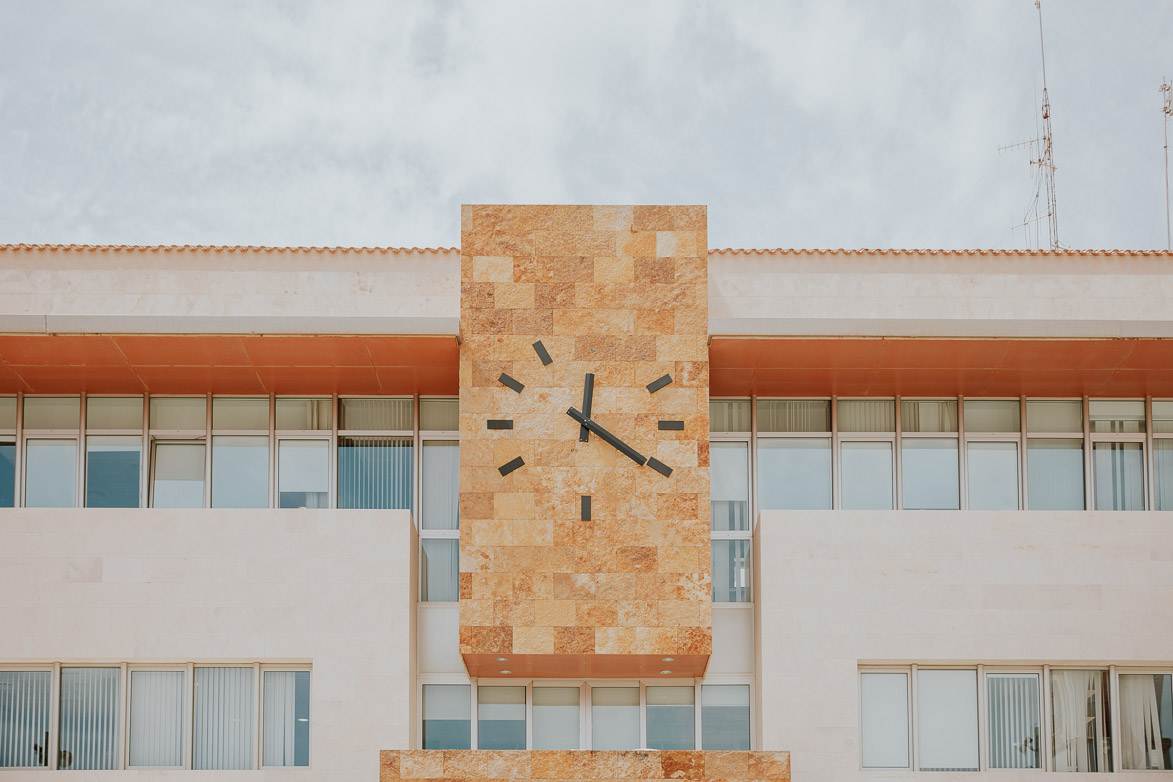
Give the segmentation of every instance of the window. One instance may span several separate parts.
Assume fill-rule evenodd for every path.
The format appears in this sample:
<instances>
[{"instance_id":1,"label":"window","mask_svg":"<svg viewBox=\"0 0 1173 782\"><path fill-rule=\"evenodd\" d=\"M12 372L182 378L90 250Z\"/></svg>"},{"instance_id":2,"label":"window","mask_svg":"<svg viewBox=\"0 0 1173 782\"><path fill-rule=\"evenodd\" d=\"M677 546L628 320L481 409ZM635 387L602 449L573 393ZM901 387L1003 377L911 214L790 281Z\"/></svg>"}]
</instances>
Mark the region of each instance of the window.
<instances>
[{"instance_id":1,"label":"window","mask_svg":"<svg viewBox=\"0 0 1173 782\"><path fill-rule=\"evenodd\" d=\"M640 748L640 687L593 687L591 691L592 702L591 715L593 750L631 750Z\"/></svg>"},{"instance_id":2,"label":"window","mask_svg":"<svg viewBox=\"0 0 1173 782\"><path fill-rule=\"evenodd\" d=\"M181 670L131 670L130 675L130 734L128 767L182 767L185 702L185 672Z\"/></svg>"},{"instance_id":3,"label":"window","mask_svg":"<svg viewBox=\"0 0 1173 782\"><path fill-rule=\"evenodd\" d=\"M718 531L744 531L749 529L749 489L748 444L744 442L713 441L710 446L711 505L712 529Z\"/></svg>"},{"instance_id":4,"label":"window","mask_svg":"<svg viewBox=\"0 0 1173 782\"><path fill-rule=\"evenodd\" d=\"M1167 674L1119 674L1119 687L1121 740L1120 745L1120 761L1124 770L1173 770L1173 676Z\"/></svg>"},{"instance_id":5,"label":"window","mask_svg":"<svg viewBox=\"0 0 1173 782\"><path fill-rule=\"evenodd\" d=\"M159 508L198 508L204 506L205 446L201 443L161 442L155 444L152 497L152 506Z\"/></svg>"},{"instance_id":6,"label":"window","mask_svg":"<svg viewBox=\"0 0 1173 782\"><path fill-rule=\"evenodd\" d=\"M1108 672L1101 670L1052 670L1051 676L1053 765L1055 771L1106 772L1111 770L1110 718L1108 692Z\"/></svg>"},{"instance_id":7,"label":"window","mask_svg":"<svg viewBox=\"0 0 1173 782\"><path fill-rule=\"evenodd\" d=\"M1031 769L1041 768L1040 682L1038 673L991 673L986 675L989 749L988 768Z\"/></svg>"},{"instance_id":8,"label":"window","mask_svg":"<svg viewBox=\"0 0 1173 782\"><path fill-rule=\"evenodd\" d=\"M839 400L838 405L838 428L842 439L840 445L841 508L855 510L892 509L894 505L894 488L893 479L895 431L895 403L890 399L871 400Z\"/></svg>"},{"instance_id":9,"label":"window","mask_svg":"<svg viewBox=\"0 0 1173 782\"><path fill-rule=\"evenodd\" d=\"M862 764L864 768L909 768L909 758L908 673L861 673L861 732Z\"/></svg>"},{"instance_id":10,"label":"window","mask_svg":"<svg viewBox=\"0 0 1173 782\"><path fill-rule=\"evenodd\" d=\"M974 669L960 670L922 670L917 672L917 696L919 769L938 771L978 771L978 726L977 675Z\"/></svg>"},{"instance_id":11,"label":"window","mask_svg":"<svg viewBox=\"0 0 1173 782\"><path fill-rule=\"evenodd\" d=\"M901 405L901 428L904 436L901 442L903 508L908 509L946 510L959 508L958 446L956 436L934 437L910 437L907 433L930 434L943 434L956 433L958 428L957 400L902 400Z\"/></svg>"},{"instance_id":12,"label":"window","mask_svg":"<svg viewBox=\"0 0 1173 782\"><path fill-rule=\"evenodd\" d=\"M44 767L48 765L48 751L47 740L50 730L50 704L52 675L50 671L23 671L0 671L0 768L27 767Z\"/></svg>"},{"instance_id":13,"label":"window","mask_svg":"<svg viewBox=\"0 0 1173 782\"><path fill-rule=\"evenodd\" d=\"M379 399L340 399L340 428L347 436L339 436L338 467L339 508L408 509L412 507L413 416L411 399L383 398Z\"/></svg>"},{"instance_id":14,"label":"window","mask_svg":"<svg viewBox=\"0 0 1173 782\"><path fill-rule=\"evenodd\" d=\"M1020 508L1019 495L1019 433L1021 429L1021 413L1019 400L1000 400L966 399L964 403L968 508L979 510L1016 510Z\"/></svg>"},{"instance_id":15,"label":"window","mask_svg":"<svg viewBox=\"0 0 1173 782\"><path fill-rule=\"evenodd\" d=\"M212 507L227 508L263 508L269 506L269 399L251 398L214 398L212 406L212 438L211 493ZM229 435L224 432L236 432Z\"/></svg>"},{"instance_id":16,"label":"window","mask_svg":"<svg viewBox=\"0 0 1173 782\"><path fill-rule=\"evenodd\" d=\"M709 750L741 751L750 749L750 689L748 685L702 685L702 749Z\"/></svg>"},{"instance_id":17,"label":"window","mask_svg":"<svg viewBox=\"0 0 1173 782\"><path fill-rule=\"evenodd\" d=\"M324 439L289 439L283 438L278 441L278 508L325 508L329 506L329 441Z\"/></svg>"},{"instance_id":18,"label":"window","mask_svg":"<svg viewBox=\"0 0 1173 782\"><path fill-rule=\"evenodd\" d=\"M724 540L713 540L711 544L713 602L752 602L751 576L750 539L726 539Z\"/></svg>"},{"instance_id":19,"label":"window","mask_svg":"<svg viewBox=\"0 0 1173 782\"><path fill-rule=\"evenodd\" d=\"M458 598L459 566L459 539L433 539L421 538L420 571L421 587L420 600L424 602L456 602Z\"/></svg>"},{"instance_id":20,"label":"window","mask_svg":"<svg viewBox=\"0 0 1173 782\"><path fill-rule=\"evenodd\" d=\"M469 749L471 744L471 698L469 685L424 684L423 689L423 749Z\"/></svg>"},{"instance_id":21,"label":"window","mask_svg":"<svg viewBox=\"0 0 1173 782\"><path fill-rule=\"evenodd\" d=\"M77 439L65 439L39 438L27 440L25 455L25 481L24 494L26 507L74 507L77 503Z\"/></svg>"},{"instance_id":22,"label":"window","mask_svg":"<svg viewBox=\"0 0 1173 782\"><path fill-rule=\"evenodd\" d=\"M526 746L526 698L524 686L480 686L478 690L478 748L498 750L524 750Z\"/></svg>"},{"instance_id":23,"label":"window","mask_svg":"<svg viewBox=\"0 0 1173 782\"><path fill-rule=\"evenodd\" d=\"M646 691L646 721L647 747L651 749L664 750L691 750L695 748L695 688L691 686L647 686Z\"/></svg>"},{"instance_id":24,"label":"window","mask_svg":"<svg viewBox=\"0 0 1173 782\"><path fill-rule=\"evenodd\" d=\"M255 703L256 684L254 667L196 667L194 671L193 754L193 768L222 770L231 769L250 769L254 767L253 752L256 720Z\"/></svg>"},{"instance_id":25,"label":"window","mask_svg":"<svg viewBox=\"0 0 1173 782\"><path fill-rule=\"evenodd\" d=\"M141 435L119 436L97 436L89 435L86 439L86 507L139 508L142 441Z\"/></svg>"},{"instance_id":26,"label":"window","mask_svg":"<svg viewBox=\"0 0 1173 782\"><path fill-rule=\"evenodd\" d=\"M264 688L263 697L263 726L262 745L264 766L285 766L304 767L309 765L310 705L310 675L308 671L296 670L266 670L263 675Z\"/></svg>"},{"instance_id":27,"label":"window","mask_svg":"<svg viewBox=\"0 0 1173 782\"><path fill-rule=\"evenodd\" d=\"M750 443L744 434L726 431L715 433L710 443L710 470L712 586L712 599L716 602L747 602L752 599L750 588L750 539L752 535L750 520ZM745 400L727 400L710 407L710 425L749 426L749 402Z\"/></svg>"},{"instance_id":28,"label":"window","mask_svg":"<svg viewBox=\"0 0 1173 782\"><path fill-rule=\"evenodd\" d=\"M1085 510L1084 461L1084 445L1082 439L1030 438L1028 442L1029 507L1033 510Z\"/></svg>"},{"instance_id":29,"label":"window","mask_svg":"<svg viewBox=\"0 0 1173 782\"><path fill-rule=\"evenodd\" d=\"M61 668L60 688L59 768L82 770L115 769L119 767L118 737L120 668Z\"/></svg>"},{"instance_id":30,"label":"window","mask_svg":"<svg viewBox=\"0 0 1173 782\"><path fill-rule=\"evenodd\" d=\"M832 508L831 429L830 402L825 400L759 400L758 405L758 482L761 509L828 509ZM822 434L814 437L795 437L794 434ZM768 436L776 433L784 436Z\"/></svg>"},{"instance_id":31,"label":"window","mask_svg":"<svg viewBox=\"0 0 1173 782\"><path fill-rule=\"evenodd\" d=\"M1163 401L1155 400L1151 402L1152 418L1153 448L1153 478L1156 510L1173 510L1173 401Z\"/></svg>"},{"instance_id":32,"label":"window","mask_svg":"<svg viewBox=\"0 0 1173 782\"><path fill-rule=\"evenodd\" d=\"M542 750L571 750L580 748L579 734L580 730L580 691L578 687L544 687L534 686L533 691L533 749Z\"/></svg>"},{"instance_id":33,"label":"window","mask_svg":"<svg viewBox=\"0 0 1173 782\"><path fill-rule=\"evenodd\" d=\"M0 396L0 507L14 507L16 503L16 440L17 398L10 396Z\"/></svg>"}]
</instances>

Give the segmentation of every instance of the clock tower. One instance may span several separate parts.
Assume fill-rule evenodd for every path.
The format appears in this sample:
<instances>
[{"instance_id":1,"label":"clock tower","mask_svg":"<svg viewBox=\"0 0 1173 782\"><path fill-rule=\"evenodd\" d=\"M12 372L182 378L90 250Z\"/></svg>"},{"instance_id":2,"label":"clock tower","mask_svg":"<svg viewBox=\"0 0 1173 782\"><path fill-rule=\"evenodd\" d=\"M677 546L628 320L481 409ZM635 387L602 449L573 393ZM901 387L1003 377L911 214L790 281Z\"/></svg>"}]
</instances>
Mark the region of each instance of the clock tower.
<instances>
[{"instance_id":1,"label":"clock tower","mask_svg":"<svg viewBox=\"0 0 1173 782\"><path fill-rule=\"evenodd\" d=\"M699 206L535 206L465 205L462 210L460 392L460 649L471 676L518 678L624 678L703 675L711 649L711 579L709 529L707 244L706 209Z\"/></svg>"}]
</instances>

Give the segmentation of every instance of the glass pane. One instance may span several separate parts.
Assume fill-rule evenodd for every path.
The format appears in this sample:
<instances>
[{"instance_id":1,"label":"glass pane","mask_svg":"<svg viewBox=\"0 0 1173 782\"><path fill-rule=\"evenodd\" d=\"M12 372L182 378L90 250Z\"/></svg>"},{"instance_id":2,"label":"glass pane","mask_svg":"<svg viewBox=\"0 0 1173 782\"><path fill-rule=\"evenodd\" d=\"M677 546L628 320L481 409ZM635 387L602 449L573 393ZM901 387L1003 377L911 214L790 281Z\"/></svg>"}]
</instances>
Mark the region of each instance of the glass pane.
<instances>
[{"instance_id":1,"label":"glass pane","mask_svg":"<svg viewBox=\"0 0 1173 782\"><path fill-rule=\"evenodd\" d=\"M412 462L413 442L411 438L367 437L338 437L338 507L369 509L409 509L412 501Z\"/></svg>"},{"instance_id":2,"label":"glass pane","mask_svg":"<svg viewBox=\"0 0 1173 782\"><path fill-rule=\"evenodd\" d=\"M332 399L324 399L276 398L275 403L275 428L279 430L292 431L331 430L331 421Z\"/></svg>"},{"instance_id":3,"label":"glass pane","mask_svg":"<svg viewBox=\"0 0 1173 782\"><path fill-rule=\"evenodd\" d=\"M1082 440L1066 439L1029 439L1028 444L1028 505L1031 510L1083 510L1085 506L1084 475L1084 456Z\"/></svg>"},{"instance_id":4,"label":"glass pane","mask_svg":"<svg viewBox=\"0 0 1173 782\"><path fill-rule=\"evenodd\" d=\"M88 397L86 403L86 424L87 430L109 429L142 431L143 423L143 397Z\"/></svg>"},{"instance_id":5,"label":"glass pane","mask_svg":"<svg viewBox=\"0 0 1173 782\"><path fill-rule=\"evenodd\" d=\"M986 674L989 748L989 768L1040 769L1041 726L1039 708L1039 674Z\"/></svg>"},{"instance_id":6,"label":"glass pane","mask_svg":"<svg viewBox=\"0 0 1173 782\"><path fill-rule=\"evenodd\" d=\"M268 476L269 468L269 438L265 436L214 436L212 440L212 507L229 508L264 508L269 506Z\"/></svg>"},{"instance_id":7,"label":"glass pane","mask_svg":"<svg viewBox=\"0 0 1173 782\"><path fill-rule=\"evenodd\" d=\"M639 687L593 687L592 692L592 705L591 709L593 750L629 750L638 749L640 744L639 715Z\"/></svg>"},{"instance_id":8,"label":"glass pane","mask_svg":"<svg viewBox=\"0 0 1173 782\"><path fill-rule=\"evenodd\" d=\"M837 404L837 424L840 432L895 432L895 405L893 399L867 399L865 400L840 400Z\"/></svg>"},{"instance_id":9,"label":"glass pane","mask_svg":"<svg viewBox=\"0 0 1173 782\"><path fill-rule=\"evenodd\" d=\"M503 687L483 686L478 688L478 748L500 750L524 750L526 747L525 686L511 686Z\"/></svg>"},{"instance_id":10,"label":"glass pane","mask_svg":"<svg viewBox=\"0 0 1173 782\"><path fill-rule=\"evenodd\" d=\"M81 770L117 768L119 763L117 740L118 735L120 674L119 668L62 668L60 688L59 768Z\"/></svg>"},{"instance_id":11,"label":"glass pane","mask_svg":"<svg viewBox=\"0 0 1173 782\"><path fill-rule=\"evenodd\" d=\"M459 541L454 539L422 539L421 544L420 571L421 585L420 600L426 602L454 602L458 600L459 569Z\"/></svg>"},{"instance_id":12,"label":"glass pane","mask_svg":"<svg viewBox=\"0 0 1173 782\"><path fill-rule=\"evenodd\" d=\"M646 691L646 725L647 747L651 749L664 750L691 750L695 748L695 689L691 686L647 686Z\"/></svg>"},{"instance_id":13,"label":"glass pane","mask_svg":"<svg viewBox=\"0 0 1173 782\"><path fill-rule=\"evenodd\" d=\"M15 461L16 447L14 442L0 442L0 507L15 507L15 493L16 482Z\"/></svg>"},{"instance_id":14,"label":"glass pane","mask_svg":"<svg viewBox=\"0 0 1173 782\"><path fill-rule=\"evenodd\" d=\"M248 667L226 667L206 668L196 667L194 671L193 756L193 769L248 769L253 767L253 741L256 728L254 668Z\"/></svg>"},{"instance_id":15,"label":"glass pane","mask_svg":"<svg viewBox=\"0 0 1173 782\"><path fill-rule=\"evenodd\" d=\"M0 768L47 766L48 762L47 738L49 733L51 677L50 671L0 671Z\"/></svg>"},{"instance_id":16,"label":"glass pane","mask_svg":"<svg viewBox=\"0 0 1173 782\"><path fill-rule=\"evenodd\" d=\"M269 430L269 400L265 398L232 398L214 397L212 404L212 424L214 430Z\"/></svg>"},{"instance_id":17,"label":"glass pane","mask_svg":"<svg viewBox=\"0 0 1173 782\"><path fill-rule=\"evenodd\" d=\"M1152 405L1153 431L1157 433L1169 433L1173 432L1173 401L1167 400L1163 401L1153 400Z\"/></svg>"},{"instance_id":18,"label":"glass pane","mask_svg":"<svg viewBox=\"0 0 1173 782\"><path fill-rule=\"evenodd\" d=\"M970 510L1017 510L1019 506L1018 465L1018 444L1013 442L992 442L975 441L967 443L967 468L968 506Z\"/></svg>"},{"instance_id":19,"label":"glass pane","mask_svg":"<svg viewBox=\"0 0 1173 782\"><path fill-rule=\"evenodd\" d=\"M711 399L709 404L710 422L710 432L750 432L750 402L746 400Z\"/></svg>"},{"instance_id":20,"label":"glass pane","mask_svg":"<svg viewBox=\"0 0 1173 782\"><path fill-rule=\"evenodd\" d=\"M916 510L935 509L959 509L958 461L957 440L950 439L903 438L902 443L902 464L903 508Z\"/></svg>"},{"instance_id":21,"label":"glass pane","mask_svg":"<svg viewBox=\"0 0 1173 782\"><path fill-rule=\"evenodd\" d=\"M578 687L535 687L533 689L533 750L572 750L579 749L579 700L580 692Z\"/></svg>"},{"instance_id":22,"label":"glass pane","mask_svg":"<svg viewBox=\"0 0 1173 782\"><path fill-rule=\"evenodd\" d=\"M129 766L166 767L182 767L183 761L184 671L130 671L130 733Z\"/></svg>"},{"instance_id":23,"label":"glass pane","mask_svg":"<svg viewBox=\"0 0 1173 782\"><path fill-rule=\"evenodd\" d=\"M1051 673L1053 764L1054 771L1091 772L1107 772L1112 771L1110 741L1111 735L1108 690L1108 672L1096 670L1056 670Z\"/></svg>"},{"instance_id":24,"label":"glass pane","mask_svg":"<svg viewBox=\"0 0 1173 782\"><path fill-rule=\"evenodd\" d=\"M133 436L90 436L86 438L86 507L102 507L135 508L140 507L140 488L142 437Z\"/></svg>"},{"instance_id":25,"label":"glass pane","mask_svg":"<svg viewBox=\"0 0 1173 782\"><path fill-rule=\"evenodd\" d=\"M829 438L759 438L758 473L759 497L762 509L831 509L831 442Z\"/></svg>"},{"instance_id":26,"label":"glass pane","mask_svg":"<svg viewBox=\"0 0 1173 782\"><path fill-rule=\"evenodd\" d=\"M841 452L842 508L849 510L893 509L892 442L841 442Z\"/></svg>"},{"instance_id":27,"label":"glass pane","mask_svg":"<svg viewBox=\"0 0 1173 782\"><path fill-rule=\"evenodd\" d=\"M365 399L347 398L339 400L340 419L339 428L344 430L365 431L413 431L413 400L409 398L381 398Z\"/></svg>"},{"instance_id":28,"label":"glass pane","mask_svg":"<svg viewBox=\"0 0 1173 782\"><path fill-rule=\"evenodd\" d=\"M1094 492L1095 510L1144 510L1144 480L1143 447L1142 443L1093 443Z\"/></svg>"},{"instance_id":29,"label":"glass pane","mask_svg":"<svg viewBox=\"0 0 1173 782\"><path fill-rule=\"evenodd\" d=\"M758 432L831 432L830 400L759 400L757 424Z\"/></svg>"},{"instance_id":30,"label":"glass pane","mask_svg":"<svg viewBox=\"0 0 1173 782\"><path fill-rule=\"evenodd\" d=\"M202 431L206 430L206 399L202 397L174 398L159 398L151 397L150 402L149 424L151 429L169 430Z\"/></svg>"},{"instance_id":31,"label":"glass pane","mask_svg":"<svg viewBox=\"0 0 1173 782\"><path fill-rule=\"evenodd\" d=\"M966 399L964 407L964 420L967 433L986 432L1019 432L1021 427L1019 400L986 400Z\"/></svg>"},{"instance_id":32,"label":"glass pane","mask_svg":"<svg viewBox=\"0 0 1173 782\"><path fill-rule=\"evenodd\" d=\"M750 689L748 685L702 685L702 749L722 751L746 751L750 749Z\"/></svg>"},{"instance_id":33,"label":"glass pane","mask_svg":"<svg viewBox=\"0 0 1173 782\"><path fill-rule=\"evenodd\" d=\"M1156 510L1173 510L1173 439L1156 439L1153 441L1154 455L1153 453L1156 502ZM0 502L2 502L3 490L0 485ZM0 456L0 463L2 463L2 456Z\"/></svg>"},{"instance_id":34,"label":"glass pane","mask_svg":"<svg viewBox=\"0 0 1173 782\"><path fill-rule=\"evenodd\" d=\"M909 764L908 747L909 743L907 677L906 673L863 673L861 677L861 701L862 765L866 768L907 768Z\"/></svg>"},{"instance_id":35,"label":"glass pane","mask_svg":"<svg viewBox=\"0 0 1173 782\"><path fill-rule=\"evenodd\" d=\"M14 430L16 427L17 409L17 400L15 396L0 396L0 430Z\"/></svg>"},{"instance_id":36,"label":"glass pane","mask_svg":"<svg viewBox=\"0 0 1173 782\"><path fill-rule=\"evenodd\" d=\"M310 671L264 671L263 716L263 766L308 767L310 740Z\"/></svg>"},{"instance_id":37,"label":"glass pane","mask_svg":"<svg viewBox=\"0 0 1173 782\"><path fill-rule=\"evenodd\" d=\"M29 507L76 507L77 457L77 440L51 439L27 440L26 449L24 506Z\"/></svg>"},{"instance_id":38,"label":"glass pane","mask_svg":"<svg viewBox=\"0 0 1173 782\"><path fill-rule=\"evenodd\" d=\"M1089 400L1089 411L1090 429L1092 433L1145 433L1145 404L1143 400L1094 400Z\"/></svg>"},{"instance_id":39,"label":"glass pane","mask_svg":"<svg viewBox=\"0 0 1173 782\"><path fill-rule=\"evenodd\" d=\"M325 440L295 440L283 439L278 441L278 478L279 508L328 508L329 486L329 442Z\"/></svg>"},{"instance_id":40,"label":"glass pane","mask_svg":"<svg viewBox=\"0 0 1173 782\"><path fill-rule=\"evenodd\" d=\"M937 432L958 432L957 400L901 400L901 422L902 432L926 433Z\"/></svg>"},{"instance_id":41,"label":"glass pane","mask_svg":"<svg viewBox=\"0 0 1173 782\"><path fill-rule=\"evenodd\" d=\"M965 670L922 670L918 672L917 699L919 735L918 748L919 766L921 770L950 771L978 771L978 725L976 669Z\"/></svg>"},{"instance_id":42,"label":"glass pane","mask_svg":"<svg viewBox=\"0 0 1173 782\"><path fill-rule=\"evenodd\" d=\"M152 506L159 508L196 508L204 506L205 446L201 443L160 443L155 446L155 458L152 493Z\"/></svg>"},{"instance_id":43,"label":"glass pane","mask_svg":"<svg viewBox=\"0 0 1173 782\"><path fill-rule=\"evenodd\" d=\"M751 584L750 540L713 540L712 545L712 566L713 602L748 602L752 601Z\"/></svg>"},{"instance_id":44,"label":"glass pane","mask_svg":"<svg viewBox=\"0 0 1173 782\"><path fill-rule=\"evenodd\" d=\"M29 430L42 429L78 429L80 424L80 397L24 397L24 428Z\"/></svg>"},{"instance_id":45,"label":"glass pane","mask_svg":"<svg viewBox=\"0 0 1173 782\"><path fill-rule=\"evenodd\" d=\"M748 442L710 442L711 522L713 530L749 530L749 495Z\"/></svg>"},{"instance_id":46,"label":"glass pane","mask_svg":"<svg viewBox=\"0 0 1173 782\"><path fill-rule=\"evenodd\" d=\"M459 441L423 441L422 446L422 492L421 525L423 529L458 529L459 489Z\"/></svg>"},{"instance_id":47,"label":"glass pane","mask_svg":"<svg viewBox=\"0 0 1173 782\"><path fill-rule=\"evenodd\" d=\"M1026 407L1028 433L1083 433L1082 409L1082 400L1027 400Z\"/></svg>"},{"instance_id":48,"label":"glass pane","mask_svg":"<svg viewBox=\"0 0 1173 782\"><path fill-rule=\"evenodd\" d=\"M457 431L459 427L459 403L457 399L420 399L420 430L425 431Z\"/></svg>"},{"instance_id":49,"label":"glass pane","mask_svg":"<svg viewBox=\"0 0 1173 782\"><path fill-rule=\"evenodd\" d=\"M470 749L471 733L471 718L470 685L423 685L423 749Z\"/></svg>"},{"instance_id":50,"label":"glass pane","mask_svg":"<svg viewBox=\"0 0 1173 782\"><path fill-rule=\"evenodd\" d=\"M1154 770L1173 770L1173 677L1168 674L1121 674L1119 678L1120 718L1121 733L1120 756L1123 769Z\"/></svg>"}]
</instances>

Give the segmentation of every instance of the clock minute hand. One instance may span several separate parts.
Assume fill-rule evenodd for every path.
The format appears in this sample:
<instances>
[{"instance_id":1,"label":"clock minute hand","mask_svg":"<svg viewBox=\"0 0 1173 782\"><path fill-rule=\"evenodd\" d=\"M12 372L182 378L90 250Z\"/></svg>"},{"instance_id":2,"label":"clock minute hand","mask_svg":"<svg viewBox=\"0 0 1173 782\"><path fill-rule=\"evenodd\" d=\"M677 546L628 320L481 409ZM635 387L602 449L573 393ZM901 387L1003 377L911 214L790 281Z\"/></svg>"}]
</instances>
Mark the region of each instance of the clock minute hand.
<instances>
[{"instance_id":1,"label":"clock minute hand","mask_svg":"<svg viewBox=\"0 0 1173 782\"><path fill-rule=\"evenodd\" d=\"M582 416L589 421L591 414L593 397L594 373L586 373L584 383L584 389L582 409ZM580 442L589 442L589 429L585 424L580 426Z\"/></svg>"},{"instance_id":2,"label":"clock minute hand","mask_svg":"<svg viewBox=\"0 0 1173 782\"><path fill-rule=\"evenodd\" d=\"M568 415L609 444L638 464L642 466L647 463L647 458L642 455L615 436L596 423L588 419L576 409L571 408L567 411Z\"/></svg>"}]
</instances>

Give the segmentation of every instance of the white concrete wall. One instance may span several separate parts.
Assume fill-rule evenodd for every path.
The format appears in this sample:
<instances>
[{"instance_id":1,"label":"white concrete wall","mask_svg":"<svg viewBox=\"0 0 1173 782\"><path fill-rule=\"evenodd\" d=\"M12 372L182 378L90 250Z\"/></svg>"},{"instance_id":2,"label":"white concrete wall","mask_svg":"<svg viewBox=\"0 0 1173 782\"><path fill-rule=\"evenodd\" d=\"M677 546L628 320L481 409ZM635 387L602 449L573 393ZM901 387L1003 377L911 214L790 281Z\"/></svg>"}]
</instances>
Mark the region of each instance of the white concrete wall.
<instances>
[{"instance_id":1,"label":"white concrete wall","mask_svg":"<svg viewBox=\"0 0 1173 782\"><path fill-rule=\"evenodd\" d=\"M1173 337L1173 316L1167 304L1173 293L1173 254L1123 255L934 254L914 251L870 254L864 251L821 254L809 252L709 252L710 332L714 335L812 335L872 336Z\"/></svg>"},{"instance_id":2,"label":"white concrete wall","mask_svg":"<svg viewBox=\"0 0 1173 782\"><path fill-rule=\"evenodd\" d=\"M456 334L459 315L459 251L250 251L49 249L29 250L0 247L0 331L71 333L307 333Z\"/></svg>"},{"instance_id":3,"label":"white concrete wall","mask_svg":"<svg viewBox=\"0 0 1173 782\"><path fill-rule=\"evenodd\" d=\"M861 663L1120 663L1173 665L1173 513L1053 512L952 512L763 511L757 532L763 571L759 596L761 616L762 749L791 749L795 782L843 782L850 779L973 780L977 774L860 770L858 668ZM1038 781L1038 772L997 771L988 775L1004 782ZM1117 779L1151 778L1145 771L1112 775Z\"/></svg>"},{"instance_id":4,"label":"white concrete wall","mask_svg":"<svg viewBox=\"0 0 1173 782\"><path fill-rule=\"evenodd\" d=\"M311 768L241 772L147 771L99 772L0 771L0 782L65 777L78 780L171 780L212 778L226 782L246 780L377 780L379 749L411 748L414 580L412 523L408 511L286 510L194 510L20 509L0 511L0 664L21 662L104 663L137 662L302 662L311 664Z\"/></svg>"}]
</instances>

